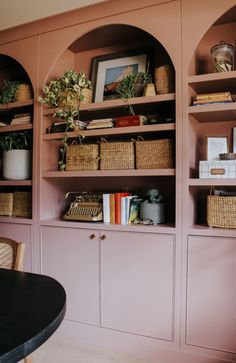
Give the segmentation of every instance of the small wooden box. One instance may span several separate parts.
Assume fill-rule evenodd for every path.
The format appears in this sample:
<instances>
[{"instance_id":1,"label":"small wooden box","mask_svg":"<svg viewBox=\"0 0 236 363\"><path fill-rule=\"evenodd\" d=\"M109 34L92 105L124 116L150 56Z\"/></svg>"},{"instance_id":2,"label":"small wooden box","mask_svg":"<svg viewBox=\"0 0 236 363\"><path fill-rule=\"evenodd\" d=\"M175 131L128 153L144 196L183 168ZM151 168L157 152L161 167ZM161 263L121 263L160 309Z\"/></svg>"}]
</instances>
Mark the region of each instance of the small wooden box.
<instances>
[{"instance_id":1,"label":"small wooden box","mask_svg":"<svg viewBox=\"0 0 236 363\"><path fill-rule=\"evenodd\" d=\"M213 160L211 161L200 161L199 164L199 178L204 178L223 179L232 179L236 178L236 160Z\"/></svg>"}]
</instances>

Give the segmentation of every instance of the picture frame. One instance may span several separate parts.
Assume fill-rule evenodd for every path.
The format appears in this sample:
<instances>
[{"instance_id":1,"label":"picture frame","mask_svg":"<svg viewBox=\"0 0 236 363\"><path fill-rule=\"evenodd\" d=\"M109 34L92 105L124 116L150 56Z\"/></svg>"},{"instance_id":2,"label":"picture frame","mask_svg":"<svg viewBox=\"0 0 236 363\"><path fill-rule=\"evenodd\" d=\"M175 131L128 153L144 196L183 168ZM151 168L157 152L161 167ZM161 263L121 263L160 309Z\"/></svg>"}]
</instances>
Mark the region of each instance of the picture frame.
<instances>
[{"instance_id":1,"label":"picture frame","mask_svg":"<svg viewBox=\"0 0 236 363\"><path fill-rule=\"evenodd\" d=\"M236 127L233 127L233 153L236 153Z\"/></svg>"},{"instance_id":2,"label":"picture frame","mask_svg":"<svg viewBox=\"0 0 236 363\"><path fill-rule=\"evenodd\" d=\"M115 90L117 87L120 80L131 72L132 70L140 72L145 72L149 69L150 61L150 49L144 48L146 49L139 49L111 54L95 57L92 59L91 74L91 80L93 88L93 102L99 102L111 99L116 99L121 97Z\"/></svg>"},{"instance_id":3,"label":"picture frame","mask_svg":"<svg viewBox=\"0 0 236 363\"><path fill-rule=\"evenodd\" d=\"M207 139L207 159L208 161L213 160L219 160L219 154L228 152L228 140L227 136L208 136Z\"/></svg>"}]
</instances>

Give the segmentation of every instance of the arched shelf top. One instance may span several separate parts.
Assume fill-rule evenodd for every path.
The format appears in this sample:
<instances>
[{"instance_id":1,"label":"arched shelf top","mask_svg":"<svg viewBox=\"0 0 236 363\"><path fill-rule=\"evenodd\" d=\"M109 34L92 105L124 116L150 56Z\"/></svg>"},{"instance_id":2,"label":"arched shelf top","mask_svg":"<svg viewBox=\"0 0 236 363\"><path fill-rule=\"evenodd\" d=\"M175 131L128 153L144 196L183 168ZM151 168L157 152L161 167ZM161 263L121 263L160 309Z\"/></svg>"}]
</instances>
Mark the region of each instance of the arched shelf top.
<instances>
[{"instance_id":1,"label":"arched shelf top","mask_svg":"<svg viewBox=\"0 0 236 363\"><path fill-rule=\"evenodd\" d=\"M211 48L216 45L222 41L235 47L236 18L236 6L234 6L229 9L217 19L215 21L209 28L199 42L192 56L189 66L188 72L190 77L199 75L212 74L211 59ZM235 65L233 70L235 69Z\"/></svg>"},{"instance_id":2,"label":"arched shelf top","mask_svg":"<svg viewBox=\"0 0 236 363\"><path fill-rule=\"evenodd\" d=\"M91 76L91 69L93 58L99 56L119 53L137 49L150 49L150 73L153 73L153 69L162 65L169 64L174 70L174 65L168 52L158 39L144 30L135 26L126 24L108 24L91 30L74 41L64 51L56 61L52 67L48 76L48 80L61 76L64 70L72 68L78 72L81 71L85 72L89 79ZM64 69L62 67L63 64Z\"/></svg>"},{"instance_id":3,"label":"arched shelf top","mask_svg":"<svg viewBox=\"0 0 236 363\"><path fill-rule=\"evenodd\" d=\"M32 83L29 77L29 76L23 66L15 59L9 56L4 54L0 54L0 66L1 78L0 87L1 89L4 85L5 81L7 82L18 81L21 83L26 83L30 85L32 90Z\"/></svg>"}]
</instances>

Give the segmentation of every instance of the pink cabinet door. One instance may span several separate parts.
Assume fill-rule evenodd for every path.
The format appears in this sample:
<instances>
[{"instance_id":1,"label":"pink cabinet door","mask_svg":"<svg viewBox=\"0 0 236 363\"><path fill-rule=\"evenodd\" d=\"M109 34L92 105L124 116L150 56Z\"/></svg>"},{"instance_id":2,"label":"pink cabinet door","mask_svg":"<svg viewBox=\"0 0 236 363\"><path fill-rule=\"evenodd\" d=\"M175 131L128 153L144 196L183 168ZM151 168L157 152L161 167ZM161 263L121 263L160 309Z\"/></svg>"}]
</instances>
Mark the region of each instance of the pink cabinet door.
<instances>
[{"instance_id":1,"label":"pink cabinet door","mask_svg":"<svg viewBox=\"0 0 236 363\"><path fill-rule=\"evenodd\" d=\"M173 328L174 324L174 290L175 260L174 256L175 244L175 239L173 235L142 233L114 232L100 233L107 236L101 242L101 318L102 326L128 332L172 341L174 338Z\"/></svg>"},{"instance_id":2,"label":"pink cabinet door","mask_svg":"<svg viewBox=\"0 0 236 363\"><path fill-rule=\"evenodd\" d=\"M188 258L187 281L187 297L186 340L187 344L231 352L236 352L236 344L235 340L236 334L236 291L235 287L236 275L236 238L230 238L218 237L188 236Z\"/></svg>"},{"instance_id":3,"label":"pink cabinet door","mask_svg":"<svg viewBox=\"0 0 236 363\"><path fill-rule=\"evenodd\" d=\"M31 240L31 225L18 224L14 223L0 223L0 236L2 236L13 239L20 242L24 242L26 245L24 260L23 267L24 271L31 272L32 270L32 261Z\"/></svg>"},{"instance_id":4,"label":"pink cabinet door","mask_svg":"<svg viewBox=\"0 0 236 363\"><path fill-rule=\"evenodd\" d=\"M41 263L42 269L42 273L53 277L59 281L65 289L67 294L67 309L66 318L75 321L98 325L99 321L99 242L97 233L88 230L68 228L50 227L44 226L41 230L41 253L42 259Z\"/></svg>"}]
</instances>

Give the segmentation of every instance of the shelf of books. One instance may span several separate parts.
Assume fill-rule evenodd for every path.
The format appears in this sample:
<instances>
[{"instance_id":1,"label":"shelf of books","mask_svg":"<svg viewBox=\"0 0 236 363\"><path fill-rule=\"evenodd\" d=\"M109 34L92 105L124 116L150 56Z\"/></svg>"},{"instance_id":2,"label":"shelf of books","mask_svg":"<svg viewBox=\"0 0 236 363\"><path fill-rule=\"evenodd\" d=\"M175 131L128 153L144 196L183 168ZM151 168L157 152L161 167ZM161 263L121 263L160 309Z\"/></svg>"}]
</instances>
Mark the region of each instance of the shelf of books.
<instances>
[{"instance_id":1,"label":"shelf of books","mask_svg":"<svg viewBox=\"0 0 236 363\"><path fill-rule=\"evenodd\" d=\"M98 128L92 130L85 129L87 130L69 131L67 134L68 138L75 138L79 136L89 137L92 136L102 136L115 135L130 134L149 133L163 131L170 131L175 130L175 123L170 122L170 123L157 124L153 125L142 125L136 126L138 125L131 126L108 128L104 127ZM65 136L64 132L52 132L47 134L44 134L43 139L46 140L61 139Z\"/></svg>"}]
</instances>

